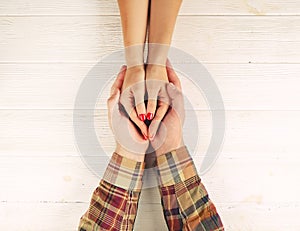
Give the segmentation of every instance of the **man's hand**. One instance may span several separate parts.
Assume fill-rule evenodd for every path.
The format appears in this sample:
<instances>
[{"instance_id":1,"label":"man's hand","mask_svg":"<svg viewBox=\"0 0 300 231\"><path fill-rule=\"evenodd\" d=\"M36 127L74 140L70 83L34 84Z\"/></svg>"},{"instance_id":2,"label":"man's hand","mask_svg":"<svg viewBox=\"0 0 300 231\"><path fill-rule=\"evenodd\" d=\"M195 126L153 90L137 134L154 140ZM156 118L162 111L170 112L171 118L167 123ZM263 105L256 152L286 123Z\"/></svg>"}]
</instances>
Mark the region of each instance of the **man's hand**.
<instances>
[{"instance_id":1,"label":"man's hand","mask_svg":"<svg viewBox=\"0 0 300 231\"><path fill-rule=\"evenodd\" d=\"M110 97L107 101L109 123L115 137L117 144L116 152L121 155L125 156L128 158L133 159L137 161L144 161L144 156L149 144L147 137L142 134L130 120L127 116L125 112L119 102L120 97L120 93L123 83L126 70L126 66L123 66L120 71L113 85L112 85ZM140 126L144 126L143 128L147 130L147 126L141 121Z\"/></svg>"},{"instance_id":2,"label":"man's hand","mask_svg":"<svg viewBox=\"0 0 300 231\"><path fill-rule=\"evenodd\" d=\"M147 126L145 126L144 122L146 119L146 109L144 101L145 91L145 74L144 65L140 66L129 67L124 75L124 80L120 89L121 91L120 102L129 116L132 121L138 126L143 134L147 137Z\"/></svg>"},{"instance_id":3,"label":"man's hand","mask_svg":"<svg viewBox=\"0 0 300 231\"><path fill-rule=\"evenodd\" d=\"M181 86L180 81L178 77L171 66L169 61L167 67L168 78L170 83L167 86L167 92L169 96L170 100L170 106L169 110L160 124L160 121L153 120L150 125L148 133L152 146L156 152L157 157L158 156L183 146L182 128L183 126L185 115L183 97L181 90Z\"/></svg>"}]
</instances>

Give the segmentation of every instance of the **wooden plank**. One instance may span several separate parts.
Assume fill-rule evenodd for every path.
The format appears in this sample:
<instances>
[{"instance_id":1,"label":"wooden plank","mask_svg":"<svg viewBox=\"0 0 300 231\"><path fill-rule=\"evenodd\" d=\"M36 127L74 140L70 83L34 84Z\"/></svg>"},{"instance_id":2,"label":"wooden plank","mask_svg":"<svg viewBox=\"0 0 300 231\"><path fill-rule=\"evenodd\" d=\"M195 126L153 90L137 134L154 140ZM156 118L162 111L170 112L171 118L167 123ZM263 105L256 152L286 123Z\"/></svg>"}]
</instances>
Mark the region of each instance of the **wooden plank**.
<instances>
[{"instance_id":1,"label":"wooden plank","mask_svg":"<svg viewBox=\"0 0 300 231\"><path fill-rule=\"evenodd\" d=\"M112 52L122 48L122 38L119 15L116 1L105 0L75 1L57 0L51 1L39 0L14 0L0 3L0 175L0 230L36 230L38 226L46 230L75 230L80 217L87 208L93 189L98 185L99 177L95 176L84 163L77 149L73 129L73 107L77 92L84 77L95 63ZM184 1L177 22L173 45L184 50L203 63L211 74L222 94L226 110L226 134L220 156L210 171L201 177L224 222L226 230L253 230L258 231L299 230L300 188L295 182L299 182L299 103L299 33L300 23L298 19L300 5L295 1L272 0L268 1L250 0L241 1L235 0L202 1L191 0ZM187 79L182 76L184 90L195 107L199 129L199 143L193 158L199 171L211 134L211 113L201 92ZM163 218L159 195L156 188L143 189L135 230L167 230ZM99 168L102 172L114 147L113 137L107 125L105 105L108 89L106 88L97 105L95 120L97 135L107 154L99 154L103 161ZM184 60L180 57L171 61L191 65L190 60ZM82 113L83 122L86 116Z\"/></svg>"},{"instance_id":2,"label":"wooden plank","mask_svg":"<svg viewBox=\"0 0 300 231\"><path fill-rule=\"evenodd\" d=\"M5 2L0 3L0 15L4 16L11 15L25 16L30 15L118 15L119 13L117 1L105 0L92 0L88 1L80 0L56 0L52 1L40 0L27 0L25 1L17 0ZM183 1L182 6L180 11L180 15L299 15L299 5L297 1L289 0L285 1L281 0L270 0L266 1L252 0L238 1L240 0L220 0L214 1L204 0L200 1L196 0L189 0L187 1Z\"/></svg>"},{"instance_id":3,"label":"wooden plank","mask_svg":"<svg viewBox=\"0 0 300 231\"><path fill-rule=\"evenodd\" d=\"M38 227L43 227L44 231L58 230L65 231L76 230L80 216L84 213L87 208L88 204L84 203L37 203L1 203L0 210L1 217L0 218L1 223L0 228L4 230L16 230L21 231L34 230ZM224 206L219 205L220 214L223 220L226 230L231 231L241 230L250 231L263 231L267 230L274 231L278 231L278 228L286 230L298 230L300 227L299 219L296 217L299 212L299 204L276 204L267 206L243 204L236 206L232 206L228 205ZM143 211L139 210L134 230L138 231L141 230L149 231L153 230L162 231L168 230L158 226L154 223L161 219L160 215L161 209L159 205L152 207L151 211ZM15 215L18 210L19 216L17 223ZM141 222L142 219L138 219L141 214L143 216L143 222Z\"/></svg>"},{"instance_id":4,"label":"wooden plank","mask_svg":"<svg viewBox=\"0 0 300 231\"><path fill-rule=\"evenodd\" d=\"M224 105L227 110L300 110L300 105L299 101L300 95L298 88L300 81L298 75L300 72L300 64L205 64L203 70L207 70L211 77L216 83L215 87L220 91ZM1 87L0 96L0 109L73 109L77 93L82 83L94 65L93 63L67 64L55 64L51 63L43 64L28 64L19 63L15 64L0 64L0 83ZM184 92L196 110L209 110L204 92L192 80L196 77L186 76L183 69L176 70L182 81ZM91 79L102 80L102 85L99 83L99 91L103 88L105 89L100 97L103 104L96 107L103 109L107 108L105 102L108 96L111 82L104 88L103 84L104 83L110 79L110 75L99 71L96 75L92 75ZM86 107L93 108L88 102L85 102ZM199 72L199 78L203 79L202 75ZM220 109L217 106L210 109ZM188 68L191 64L186 65Z\"/></svg>"},{"instance_id":5,"label":"wooden plank","mask_svg":"<svg viewBox=\"0 0 300 231\"><path fill-rule=\"evenodd\" d=\"M272 17L234 16L223 17L211 16L183 16L178 19L172 45L190 54L203 63L250 63L299 63L300 57L299 51L300 43L298 32L300 28L300 21L295 17L282 17L276 16ZM97 62L104 56L118 50L122 49L122 36L119 17L95 16L88 17L72 16L68 17L59 16L55 17L1 17L0 22L0 31L1 35L0 46L1 53L0 62ZM191 62L180 55L175 55L176 62Z\"/></svg>"},{"instance_id":6,"label":"wooden plank","mask_svg":"<svg viewBox=\"0 0 300 231\"><path fill-rule=\"evenodd\" d=\"M99 166L99 177L95 176L82 161L81 157L0 157L1 163L1 176L0 183L6 187L1 188L0 201L10 203L88 203L93 191L97 187L102 176L106 168L108 162L108 158L103 158L103 166ZM212 200L217 204L224 204L233 206L237 206L241 204L254 204L266 206L277 204L296 203L300 203L299 199L300 187L294 183L300 180L299 160L292 159L280 160L268 159L262 160L258 158L254 159L227 159L222 156L207 174L201 175L202 181L207 189ZM156 174L150 174L152 178L145 177L144 187L145 191L140 204L160 204L160 197L156 185L150 183L156 176ZM194 157L195 165L199 172L200 166ZM22 196L18 196L22 190ZM284 198L282 195L289 195Z\"/></svg>"},{"instance_id":7,"label":"wooden plank","mask_svg":"<svg viewBox=\"0 0 300 231\"><path fill-rule=\"evenodd\" d=\"M292 203L291 204L279 205L273 204L268 207L257 205L247 205L247 204L236 206L228 206L226 210L222 211L222 215L225 225L226 230L230 230L235 231L235 230L256 231L263 231L267 230L271 231L286 230L292 230L294 231L299 230L300 226L299 222L293 214L290 216L286 215L294 212L299 213L299 205Z\"/></svg>"},{"instance_id":8,"label":"wooden plank","mask_svg":"<svg viewBox=\"0 0 300 231\"><path fill-rule=\"evenodd\" d=\"M292 159L297 159L300 150L298 140L300 128L299 118L300 111L226 111L225 135L221 155L227 158L242 159L248 158L253 159L285 159L287 156ZM73 114L71 110L0 110L0 147L1 145L0 155L8 157L15 156L28 156L37 157L42 156L47 157L62 156L69 157L78 155L77 142L74 137L73 118ZM196 111L196 118L198 122L198 130L192 132L198 135L198 143L196 147L197 159L202 161L210 143L212 131L211 111ZM103 110L99 110L94 118L95 130L99 141L106 154L110 154L114 150L115 144L113 136L108 126L107 117L107 111ZM85 124L86 113L82 110L82 120ZM188 134L192 131L185 126L184 133ZM193 119L192 115L188 115L186 121ZM87 140L83 143L90 145L89 140Z\"/></svg>"},{"instance_id":9,"label":"wooden plank","mask_svg":"<svg viewBox=\"0 0 300 231\"><path fill-rule=\"evenodd\" d=\"M4 229L23 231L34 230L38 227L43 227L43 230L47 231L54 230L68 231L76 229L79 223L79 219L88 207L88 203L32 203L1 203L0 210L1 217L0 218L1 223L0 228L6 230ZM158 204L144 206L140 205L139 207L134 230L141 230L141 227L145 227L142 229L148 231L154 230L164 231L168 230L163 219L161 206ZM17 210L20 217L17 223L14 218ZM155 229L153 226L155 224Z\"/></svg>"}]
</instances>

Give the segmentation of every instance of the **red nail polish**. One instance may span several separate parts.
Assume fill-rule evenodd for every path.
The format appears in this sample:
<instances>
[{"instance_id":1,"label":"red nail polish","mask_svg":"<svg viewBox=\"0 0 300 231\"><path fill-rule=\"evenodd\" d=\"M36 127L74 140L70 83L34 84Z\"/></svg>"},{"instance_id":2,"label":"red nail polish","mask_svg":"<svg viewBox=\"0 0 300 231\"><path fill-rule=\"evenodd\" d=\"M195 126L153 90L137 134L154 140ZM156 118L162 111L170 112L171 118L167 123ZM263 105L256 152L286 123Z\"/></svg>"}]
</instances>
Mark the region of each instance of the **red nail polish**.
<instances>
[{"instance_id":1,"label":"red nail polish","mask_svg":"<svg viewBox=\"0 0 300 231\"><path fill-rule=\"evenodd\" d=\"M146 115L144 114L140 114L139 117L141 121L145 121L146 119Z\"/></svg>"},{"instance_id":2,"label":"red nail polish","mask_svg":"<svg viewBox=\"0 0 300 231\"><path fill-rule=\"evenodd\" d=\"M149 139L147 137L147 135L146 137L143 133L144 139L145 140Z\"/></svg>"},{"instance_id":3,"label":"red nail polish","mask_svg":"<svg viewBox=\"0 0 300 231\"><path fill-rule=\"evenodd\" d=\"M153 113L148 113L147 116L147 120L152 120L153 118Z\"/></svg>"}]
</instances>

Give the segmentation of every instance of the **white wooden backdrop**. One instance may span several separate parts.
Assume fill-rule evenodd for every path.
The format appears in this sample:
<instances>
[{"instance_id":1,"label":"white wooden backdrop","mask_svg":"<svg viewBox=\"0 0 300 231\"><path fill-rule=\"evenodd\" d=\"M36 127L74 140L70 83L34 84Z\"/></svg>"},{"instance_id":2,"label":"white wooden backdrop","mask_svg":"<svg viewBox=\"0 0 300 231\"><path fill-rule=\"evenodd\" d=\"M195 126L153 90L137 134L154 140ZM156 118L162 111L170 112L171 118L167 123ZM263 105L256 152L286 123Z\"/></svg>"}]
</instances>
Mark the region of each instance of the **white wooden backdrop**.
<instances>
[{"instance_id":1,"label":"white wooden backdrop","mask_svg":"<svg viewBox=\"0 0 300 231\"><path fill-rule=\"evenodd\" d=\"M209 71L218 85L223 97L226 110L226 135L221 154L216 164L202 179L219 211L227 230L231 231L244 230L265 231L300 230L300 185L300 159L299 154L300 118L300 2L295 0L184 0L174 34L173 45L196 57ZM117 3L112 0L12 0L0 2L0 211L0 230L25 231L49 230L71 231L76 229L80 217L88 206L91 194L99 181L82 162L75 143L72 124L74 99L81 82L92 66L105 55L122 47L122 39ZM143 190L135 230L167 230L163 220L157 189ZM210 133L210 114L203 104L198 102L197 114L199 118L202 143L199 148L199 156L205 151ZM113 144L111 136L105 145L111 151ZM101 120L105 122L105 109L99 111ZM199 168L200 159L196 157L195 162Z\"/></svg>"}]
</instances>

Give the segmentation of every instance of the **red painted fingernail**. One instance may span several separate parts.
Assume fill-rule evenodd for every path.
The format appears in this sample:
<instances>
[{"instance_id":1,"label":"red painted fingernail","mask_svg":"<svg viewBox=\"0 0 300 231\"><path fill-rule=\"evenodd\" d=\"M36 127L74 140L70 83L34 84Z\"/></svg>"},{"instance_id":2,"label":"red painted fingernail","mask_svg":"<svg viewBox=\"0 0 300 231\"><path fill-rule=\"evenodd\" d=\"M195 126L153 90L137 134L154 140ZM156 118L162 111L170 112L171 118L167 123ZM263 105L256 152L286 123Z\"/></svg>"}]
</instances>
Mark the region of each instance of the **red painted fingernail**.
<instances>
[{"instance_id":1,"label":"red painted fingernail","mask_svg":"<svg viewBox=\"0 0 300 231\"><path fill-rule=\"evenodd\" d=\"M147 120L152 120L153 118L153 113L147 113Z\"/></svg>"},{"instance_id":2,"label":"red painted fingernail","mask_svg":"<svg viewBox=\"0 0 300 231\"><path fill-rule=\"evenodd\" d=\"M145 140L149 139L147 137L147 135L146 137L143 133L144 139Z\"/></svg>"},{"instance_id":3,"label":"red painted fingernail","mask_svg":"<svg viewBox=\"0 0 300 231\"><path fill-rule=\"evenodd\" d=\"M140 114L139 117L141 121L145 121L146 119L146 115L144 114Z\"/></svg>"}]
</instances>

